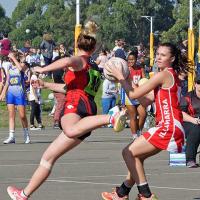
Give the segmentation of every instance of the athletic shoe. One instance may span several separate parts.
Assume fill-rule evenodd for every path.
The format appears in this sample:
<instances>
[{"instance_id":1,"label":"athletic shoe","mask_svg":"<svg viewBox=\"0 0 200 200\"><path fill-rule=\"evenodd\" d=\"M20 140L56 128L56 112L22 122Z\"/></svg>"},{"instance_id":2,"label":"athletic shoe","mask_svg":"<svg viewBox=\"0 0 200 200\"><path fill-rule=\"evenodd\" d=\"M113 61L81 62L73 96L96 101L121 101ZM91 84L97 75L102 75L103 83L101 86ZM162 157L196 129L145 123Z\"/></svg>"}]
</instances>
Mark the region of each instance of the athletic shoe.
<instances>
[{"instance_id":1,"label":"athletic shoe","mask_svg":"<svg viewBox=\"0 0 200 200\"><path fill-rule=\"evenodd\" d=\"M15 144L15 138L13 137L8 137L7 139L2 142L5 144Z\"/></svg>"},{"instance_id":2,"label":"athletic shoe","mask_svg":"<svg viewBox=\"0 0 200 200\"><path fill-rule=\"evenodd\" d=\"M151 197L147 198L143 196L140 194L138 194L138 197L134 200L158 200L158 198L153 194L152 193Z\"/></svg>"},{"instance_id":3,"label":"athletic shoe","mask_svg":"<svg viewBox=\"0 0 200 200\"><path fill-rule=\"evenodd\" d=\"M112 190L114 191L110 193L108 192L103 192L102 194L102 198L105 200L128 200L129 199L128 196L120 197L118 195L116 191L120 188L118 187L117 187Z\"/></svg>"},{"instance_id":4,"label":"athletic shoe","mask_svg":"<svg viewBox=\"0 0 200 200\"><path fill-rule=\"evenodd\" d=\"M52 116L53 118L54 114L55 113L49 113L48 116Z\"/></svg>"},{"instance_id":5,"label":"athletic shoe","mask_svg":"<svg viewBox=\"0 0 200 200\"><path fill-rule=\"evenodd\" d=\"M25 137L24 135L24 143L26 144L30 144L31 142L30 138L27 134Z\"/></svg>"},{"instance_id":6,"label":"athletic shoe","mask_svg":"<svg viewBox=\"0 0 200 200\"><path fill-rule=\"evenodd\" d=\"M40 128L40 130L45 128L42 124L38 124L38 128Z\"/></svg>"},{"instance_id":7,"label":"athletic shoe","mask_svg":"<svg viewBox=\"0 0 200 200\"><path fill-rule=\"evenodd\" d=\"M31 125L30 128L30 130L40 130L42 129L33 125Z\"/></svg>"},{"instance_id":8,"label":"athletic shoe","mask_svg":"<svg viewBox=\"0 0 200 200\"><path fill-rule=\"evenodd\" d=\"M107 125L107 128L113 128L112 124L108 124L110 125Z\"/></svg>"},{"instance_id":9,"label":"athletic shoe","mask_svg":"<svg viewBox=\"0 0 200 200\"><path fill-rule=\"evenodd\" d=\"M113 126L113 128L115 132L119 132L123 130L125 128L126 120L126 112L122 110L123 111L118 112L115 114L111 116L111 123Z\"/></svg>"},{"instance_id":10,"label":"athletic shoe","mask_svg":"<svg viewBox=\"0 0 200 200\"><path fill-rule=\"evenodd\" d=\"M23 194L23 190L17 188L12 186L10 186L7 188L7 192L11 199L14 200L28 200L28 197L24 197L26 196L21 194Z\"/></svg>"},{"instance_id":11,"label":"athletic shoe","mask_svg":"<svg viewBox=\"0 0 200 200\"><path fill-rule=\"evenodd\" d=\"M55 129L60 129L59 124L57 123L55 123L53 127Z\"/></svg>"},{"instance_id":12,"label":"athletic shoe","mask_svg":"<svg viewBox=\"0 0 200 200\"><path fill-rule=\"evenodd\" d=\"M188 168L196 168L200 166L194 161L188 161L186 165Z\"/></svg>"}]
</instances>

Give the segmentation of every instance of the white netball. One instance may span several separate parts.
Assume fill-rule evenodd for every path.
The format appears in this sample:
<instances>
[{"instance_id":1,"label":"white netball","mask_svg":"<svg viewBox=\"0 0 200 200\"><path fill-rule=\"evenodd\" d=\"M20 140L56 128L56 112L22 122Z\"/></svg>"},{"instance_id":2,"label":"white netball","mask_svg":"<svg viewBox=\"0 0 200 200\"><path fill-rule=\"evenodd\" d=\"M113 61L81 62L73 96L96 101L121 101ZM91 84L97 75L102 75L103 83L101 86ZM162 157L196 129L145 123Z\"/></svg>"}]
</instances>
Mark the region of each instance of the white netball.
<instances>
[{"instance_id":1,"label":"white netball","mask_svg":"<svg viewBox=\"0 0 200 200\"><path fill-rule=\"evenodd\" d=\"M110 66L114 65L115 66L121 70L125 78L126 79L129 75L130 72L127 64L127 60L126 62L124 59L116 57L113 57L109 59L106 64L108 64ZM105 78L111 81L116 81L115 77L114 77L110 75L108 75L108 71L104 68L104 70L103 70Z\"/></svg>"},{"instance_id":2,"label":"white netball","mask_svg":"<svg viewBox=\"0 0 200 200\"><path fill-rule=\"evenodd\" d=\"M30 29L26 29L25 31L27 34L30 33Z\"/></svg>"}]
</instances>

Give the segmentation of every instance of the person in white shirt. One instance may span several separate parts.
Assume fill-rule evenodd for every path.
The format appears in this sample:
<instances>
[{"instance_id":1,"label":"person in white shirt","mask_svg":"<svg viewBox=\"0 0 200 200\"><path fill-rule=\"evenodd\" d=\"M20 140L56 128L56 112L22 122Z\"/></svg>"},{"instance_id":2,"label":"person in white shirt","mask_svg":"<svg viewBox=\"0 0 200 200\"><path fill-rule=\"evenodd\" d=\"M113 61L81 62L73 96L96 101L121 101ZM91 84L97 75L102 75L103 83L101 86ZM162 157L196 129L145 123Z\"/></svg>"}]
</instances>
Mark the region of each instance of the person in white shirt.
<instances>
[{"instance_id":1,"label":"person in white shirt","mask_svg":"<svg viewBox=\"0 0 200 200\"><path fill-rule=\"evenodd\" d=\"M31 108L30 121L30 130L39 130L45 127L42 125L41 112L41 105L40 107L41 101L41 89L35 88L33 88L31 83L32 81L36 81L38 78L36 74L32 74L30 81L30 89L29 100ZM34 119L36 118L37 124L38 122L38 127L35 126Z\"/></svg>"}]
</instances>

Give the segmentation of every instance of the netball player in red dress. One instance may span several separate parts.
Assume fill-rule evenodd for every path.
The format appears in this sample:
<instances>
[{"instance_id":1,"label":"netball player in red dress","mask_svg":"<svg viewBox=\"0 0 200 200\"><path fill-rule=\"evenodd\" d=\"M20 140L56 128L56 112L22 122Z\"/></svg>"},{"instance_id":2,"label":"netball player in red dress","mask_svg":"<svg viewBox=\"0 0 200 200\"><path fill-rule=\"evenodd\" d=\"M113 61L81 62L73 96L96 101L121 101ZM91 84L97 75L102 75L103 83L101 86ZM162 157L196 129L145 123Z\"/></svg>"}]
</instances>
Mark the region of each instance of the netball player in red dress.
<instances>
[{"instance_id":1,"label":"netball player in red dress","mask_svg":"<svg viewBox=\"0 0 200 200\"><path fill-rule=\"evenodd\" d=\"M133 139L134 139L140 135L141 135L142 130L145 122L146 116L146 107L142 106L138 100L136 99L129 99L126 94L125 102L126 108L127 108L130 119L130 126L132 134ZM129 77L132 83L133 88L134 87L137 87L140 79L145 78L144 69L136 63L137 61L138 54L137 50L133 51L128 55L128 64L130 72L130 76ZM126 92L123 89L124 93Z\"/></svg>"},{"instance_id":2,"label":"netball player in red dress","mask_svg":"<svg viewBox=\"0 0 200 200\"><path fill-rule=\"evenodd\" d=\"M64 114L61 120L62 132L51 144L44 153L41 159L40 164L36 170L27 186L23 189L19 189L10 185L7 189L9 196L14 200L27 200L32 193L47 179L55 162L58 158L78 145L87 137L88 137L93 129L109 124L111 122L117 130L122 129L122 124L123 126L125 117L123 112L118 113L113 116L105 115L96 115L96 105L94 101L94 95L98 85L98 73L97 71L93 70L88 60L95 49L96 41L94 34L97 25L93 22L88 22L87 27L79 36L77 41L78 45L78 55L76 56L63 58L43 68L37 67L34 71L41 73L63 68L66 68L66 74L64 78L65 84L48 83L40 80L33 85L51 89L55 91L66 93L66 99ZM91 78L92 74L97 76L92 78L92 80L97 80L90 85ZM67 93L65 89L65 85L67 88Z\"/></svg>"},{"instance_id":3,"label":"netball player in red dress","mask_svg":"<svg viewBox=\"0 0 200 200\"><path fill-rule=\"evenodd\" d=\"M105 66L110 73L117 78L126 92L130 99L140 99L142 102L142 97L154 90L154 96L156 111L156 127L151 128L125 148L122 153L128 169L131 175L128 181L127 179L120 187L118 187L111 193L105 192L101 194L104 200L127 200L131 187L136 183L139 192L137 200L157 200L157 197L151 193L145 174L143 164L145 159L158 153L162 150L181 152L184 144L184 130L182 124L182 113L179 107L179 101L180 93L178 76L179 72L187 70L187 63L186 59L182 57L180 51L175 46L170 43L164 43L159 46L156 55L156 62L160 72L154 76L146 83L134 89L123 76L121 72L114 66Z\"/></svg>"}]
</instances>

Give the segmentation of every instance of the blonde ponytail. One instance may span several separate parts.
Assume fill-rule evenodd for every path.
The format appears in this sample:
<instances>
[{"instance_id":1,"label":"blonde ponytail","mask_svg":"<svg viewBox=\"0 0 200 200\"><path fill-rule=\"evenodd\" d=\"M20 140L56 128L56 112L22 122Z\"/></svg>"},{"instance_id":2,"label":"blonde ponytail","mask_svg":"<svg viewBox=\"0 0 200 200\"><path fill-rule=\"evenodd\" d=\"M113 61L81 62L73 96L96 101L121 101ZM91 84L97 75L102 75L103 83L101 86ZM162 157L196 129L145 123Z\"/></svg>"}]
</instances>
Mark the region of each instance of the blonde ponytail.
<instances>
[{"instance_id":1,"label":"blonde ponytail","mask_svg":"<svg viewBox=\"0 0 200 200\"><path fill-rule=\"evenodd\" d=\"M96 38L96 35L98 28L97 24L93 21L89 21L85 24L83 32L83 35L85 35Z\"/></svg>"}]
</instances>

